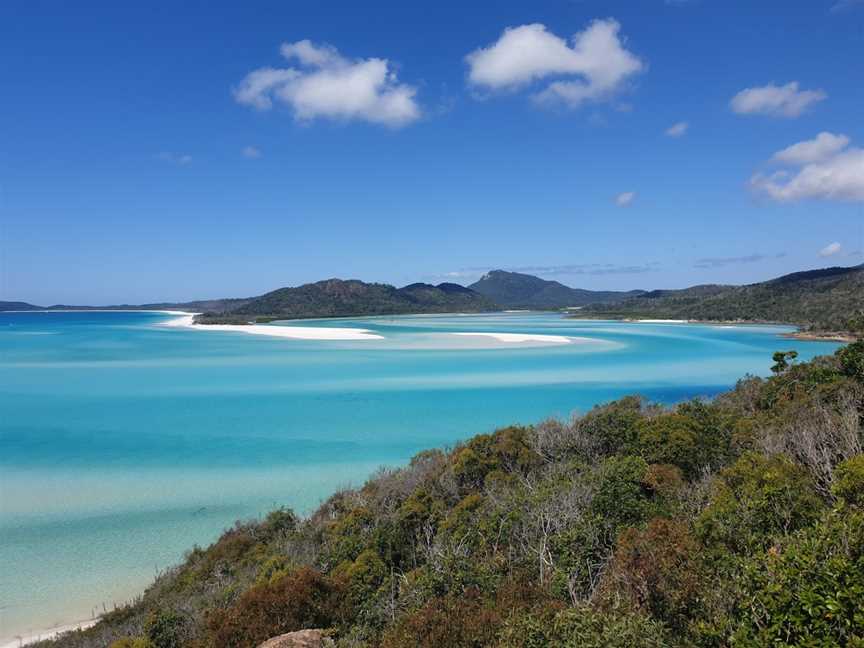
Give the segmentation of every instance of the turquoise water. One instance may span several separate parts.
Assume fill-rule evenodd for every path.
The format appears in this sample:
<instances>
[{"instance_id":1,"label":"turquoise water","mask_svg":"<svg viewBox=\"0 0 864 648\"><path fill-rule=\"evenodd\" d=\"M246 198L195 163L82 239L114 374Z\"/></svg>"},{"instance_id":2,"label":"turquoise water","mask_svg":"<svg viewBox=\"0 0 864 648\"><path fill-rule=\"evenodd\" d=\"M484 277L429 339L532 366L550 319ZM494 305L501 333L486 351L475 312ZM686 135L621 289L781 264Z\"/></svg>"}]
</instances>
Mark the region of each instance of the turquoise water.
<instances>
[{"instance_id":1,"label":"turquoise water","mask_svg":"<svg viewBox=\"0 0 864 648\"><path fill-rule=\"evenodd\" d=\"M414 316L298 323L304 326L362 327L383 335L383 340L307 341L159 326L172 316L157 313L0 313L0 640L57 623L82 619L131 597L194 544L207 544L236 519L253 517L283 503L307 513L336 488L359 483L380 465L402 463L422 448L445 445L501 425L582 411L594 404L636 391L662 403L717 394L746 373L767 374L774 350L796 348L804 359L835 350L836 344L779 339L786 327L744 327L576 321L552 314L519 313L469 316ZM450 334L479 331L575 336L578 343L560 345L504 344L488 338Z\"/></svg>"}]
</instances>

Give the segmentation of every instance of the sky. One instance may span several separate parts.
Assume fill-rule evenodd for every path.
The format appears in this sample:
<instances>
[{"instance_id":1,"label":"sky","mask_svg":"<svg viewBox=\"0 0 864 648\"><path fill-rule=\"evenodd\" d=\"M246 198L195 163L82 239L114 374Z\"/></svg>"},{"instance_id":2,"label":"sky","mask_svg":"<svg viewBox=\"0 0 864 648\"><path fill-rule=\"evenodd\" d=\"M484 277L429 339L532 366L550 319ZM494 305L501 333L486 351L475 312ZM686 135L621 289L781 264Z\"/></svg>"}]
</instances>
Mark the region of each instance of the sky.
<instances>
[{"instance_id":1,"label":"sky","mask_svg":"<svg viewBox=\"0 0 864 648\"><path fill-rule=\"evenodd\" d=\"M0 299L38 303L108 304L256 295L279 287L334 277L402 284L418 281L470 283L492 268L522 271L587 289L677 288L700 283L747 283L802 269L864 263L864 0L556 0L476 2L55 2L6 0L0 10Z\"/></svg>"}]
</instances>

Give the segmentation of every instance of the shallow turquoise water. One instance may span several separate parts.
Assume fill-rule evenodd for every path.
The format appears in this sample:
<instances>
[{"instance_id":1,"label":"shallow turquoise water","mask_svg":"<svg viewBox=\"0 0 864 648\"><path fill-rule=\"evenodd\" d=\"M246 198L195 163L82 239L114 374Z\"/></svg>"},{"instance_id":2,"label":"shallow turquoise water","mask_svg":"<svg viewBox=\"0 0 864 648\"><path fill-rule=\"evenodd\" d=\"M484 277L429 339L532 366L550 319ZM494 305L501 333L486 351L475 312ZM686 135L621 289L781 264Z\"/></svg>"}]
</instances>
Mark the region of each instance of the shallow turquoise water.
<instances>
[{"instance_id":1,"label":"shallow turquoise water","mask_svg":"<svg viewBox=\"0 0 864 648\"><path fill-rule=\"evenodd\" d=\"M304 326L362 327L384 335L384 340L307 341L162 327L169 315L154 313L66 313L0 313L0 641L34 628L81 619L132 596L195 543L207 544L236 519L256 516L283 503L306 513L338 487L361 483L378 465L403 463L420 449L442 445L513 422L532 422L551 415L565 416L627 393L638 392L662 403L717 394L746 373L767 374L774 350L796 348L804 359L835 350L836 344L779 339L784 327L744 327L576 321L551 314L520 313L471 316L415 316L299 323ZM474 331L546 334L586 338L574 344L547 346L514 345L449 333Z\"/></svg>"}]
</instances>

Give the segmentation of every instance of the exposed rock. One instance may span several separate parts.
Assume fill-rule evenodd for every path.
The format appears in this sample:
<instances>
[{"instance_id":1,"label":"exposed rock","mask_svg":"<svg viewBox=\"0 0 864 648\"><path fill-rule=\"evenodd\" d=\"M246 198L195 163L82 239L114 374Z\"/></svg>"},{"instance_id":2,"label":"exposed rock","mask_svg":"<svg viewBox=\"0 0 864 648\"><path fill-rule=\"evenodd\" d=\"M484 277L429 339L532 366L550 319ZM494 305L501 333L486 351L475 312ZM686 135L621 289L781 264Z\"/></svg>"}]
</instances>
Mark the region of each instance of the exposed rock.
<instances>
[{"instance_id":1,"label":"exposed rock","mask_svg":"<svg viewBox=\"0 0 864 648\"><path fill-rule=\"evenodd\" d=\"M288 633L269 639L260 645L258 648L329 648L335 645L332 639L325 636L322 630L318 629L307 629Z\"/></svg>"}]
</instances>

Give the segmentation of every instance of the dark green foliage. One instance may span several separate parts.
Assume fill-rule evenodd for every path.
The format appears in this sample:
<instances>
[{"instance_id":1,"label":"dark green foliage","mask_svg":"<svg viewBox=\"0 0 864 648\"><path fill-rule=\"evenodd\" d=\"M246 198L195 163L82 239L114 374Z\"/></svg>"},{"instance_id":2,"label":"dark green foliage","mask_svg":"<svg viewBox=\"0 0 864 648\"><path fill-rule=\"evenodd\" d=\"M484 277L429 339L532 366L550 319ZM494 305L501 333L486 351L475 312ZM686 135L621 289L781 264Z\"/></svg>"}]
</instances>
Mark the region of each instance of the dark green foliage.
<instances>
[{"instance_id":1,"label":"dark green foliage","mask_svg":"<svg viewBox=\"0 0 864 648\"><path fill-rule=\"evenodd\" d=\"M813 523L818 517L824 505L816 493L812 480L806 470L781 456L767 457L749 452L731 466L720 473L711 503L698 519L697 526L701 537L708 543L721 543L733 551L744 552L768 546L782 536Z\"/></svg>"},{"instance_id":2,"label":"dark green foliage","mask_svg":"<svg viewBox=\"0 0 864 648\"><path fill-rule=\"evenodd\" d=\"M484 275L480 280L468 287L506 308L521 308L544 309L573 307L594 303L616 302L642 293L643 291L620 292L616 291L595 291L570 288L556 281L545 280L535 276L500 270L493 270Z\"/></svg>"},{"instance_id":3,"label":"dark green foliage","mask_svg":"<svg viewBox=\"0 0 864 648\"><path fill-rule=\"evenodd\" d=\"M861 452L864 391L856 373L862 346L851 345L833 357L789 365L767 380L749 378L712 402L690 401L671 408L651 406L634 396L595 408L580 419L510 427L469 439L451 450L422 452L405 468L380 471L361 488L336 493L306 520L280 508L259 522L237 524L209 548L192 550L182 565L160 577L138 602L108 613L97 626L44 645L73 648L193 648L253 648L271 636L303 628L323 627L344 647L393 646L612 647L864 646L864 561L864 456Z\"/></svg>"},{"instance_id":4,"label":"dark green foliage","mask_svg":"<svg viewBox=\"0 0 864 648\"><path fill-rule=\"evenodd\" d=\"M648 292L612 305L599 304L586 307L575 316L631 318L666 318L723 321L739 321L791 322L827 331L842 331L853 332L864 318L864 266L836 268L796 273L765 282L742 286L703 285L680 290L660 290Z\"/></svg>"},{"instance_id":5,"label":"dark green foliage","mask_svg":"<svg viewBox=\"0 0 864 648\"><path fill-rule=\"evenodd\" d=\"M838 355L843 373L851 378L864 383L864 338L857 341L848 345L839 351Z\"/></svg>"},{"instance_id":6,"label":"dark green foliage","mask_svg":"<svg viewBox=\"0 0 864 648\"><path fill-rule=\"evenodd\" d=\"M600 612L585 604L567 609L543 608L519 615L515 615L508 619L500 636L498 645L502 648L545 648L553 646L563 648L665 648L672 645L662 624L639 613Z\"/></svg>"},{"instance_id":7,"label":"dark green foliage","mask_svg":"<svg viewBox=\"0 0 864 648\"><path fill-rule=\"evenodd\" d=\"M827 648L837 646L864 646L864 519L864 514L856 512L846 516L833 512L817 525L804 529L763 553L757 553L746 563L746 599L739 602L740 626L733 636L732 644L736 646L810 646Z\"/></svg>"},{"instance_id":8,"label":"dark green foliage","mask_svg":"<svg viewBox=\"0 0 864 648\"><path fill-rule=\"evenodd\" d=\"M173 610L162 610L150 614L145 626L145 631L147 638L154 648L181 648L190 637L189 620L183 614Z\"/></svg>"},{"instance_id":9,"label":"dark green foliage","mask_svg":"<svg viewBox=\"0 0 864 648\"><path fill-rule=\"evenodd\" d=\"M858 455L839 464L835 471L835 480L832 490L833 495L844 504L850 506L864 508L864 455Z\"/></svg>"},{"instance_id":10,"label":"dark green foliage","mask_svg":"<svg viewBox=\"0 0 864 648\"><path fill-rule=\"evenodd\" d=\"M774 353L772 358L775 364L771 367L771 371L776 374L782 373L789 367L790 361L794 362L798 355L797 351L793 350L788 351L778 351Z\"/></svg>"},{"instance_id":11,"label":"dark green foliage","mask_svg":"<svg viewBox=\"0 0 864 648\"><path fill-rule=\"evenodd\" d=\"M295 287L282 288L227 308L210 310L196 320L202 323L246 323L250 321L266 321L281 319L383 315L411 313L482 312L499 309L494 302L471 290L455 284L441 284L437 286L426 284L412 284L399 289L387 284L367 283L356 280L331 279Z\"/></svg>"}]
</instances>

